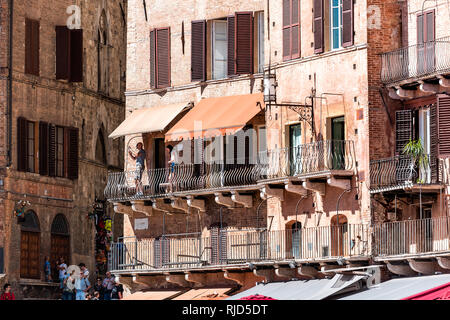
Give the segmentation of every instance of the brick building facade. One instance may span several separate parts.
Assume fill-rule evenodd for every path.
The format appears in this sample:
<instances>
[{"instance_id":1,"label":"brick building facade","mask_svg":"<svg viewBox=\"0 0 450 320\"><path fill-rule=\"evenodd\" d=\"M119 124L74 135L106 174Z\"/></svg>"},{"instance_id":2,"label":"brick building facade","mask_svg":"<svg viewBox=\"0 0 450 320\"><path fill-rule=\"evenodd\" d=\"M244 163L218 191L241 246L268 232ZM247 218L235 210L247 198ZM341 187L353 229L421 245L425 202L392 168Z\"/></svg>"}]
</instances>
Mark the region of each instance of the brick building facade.
<instances>
[{"instance_id":1,"label":"brick building facade","mask_svg":"<svg viewBox=\"0 0 450 320\"><path fill-rule=\"evenodd\" d=\"M52 285L42 285L44 257L50 256L53 270L58 256L65 256L68 264L85 263L91 272L91 277L95 277L97 263L104 259L96 249L96 230L94 216L89 217L96 200L102 200L108 171L123 169L123 143L108 141L107 136L124 119L124 98L126 62L126 1L6 1L1 1L1 109L1 169L0 244L4 266L5 281L11 283L17 296L21 298L44 296L54 289ZM105 216L113 218L114 237L122 235L122 220L120 216L116 218L111 206L107 206ZM19 201L28 202L19 218L14 209L21 209Z\"/></svg>"}]
</instances>

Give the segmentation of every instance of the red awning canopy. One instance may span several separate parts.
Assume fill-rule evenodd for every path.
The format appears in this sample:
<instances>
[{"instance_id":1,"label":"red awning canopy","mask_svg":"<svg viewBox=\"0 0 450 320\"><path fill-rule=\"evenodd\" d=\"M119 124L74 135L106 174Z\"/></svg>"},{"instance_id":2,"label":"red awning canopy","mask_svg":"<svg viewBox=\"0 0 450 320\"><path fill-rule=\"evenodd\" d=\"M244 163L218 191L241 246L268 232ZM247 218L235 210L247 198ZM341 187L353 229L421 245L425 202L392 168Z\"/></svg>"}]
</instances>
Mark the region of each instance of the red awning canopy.
<instances>
[{"instance_id":1,"label":"red awning canopy","mask_svg":"<svg viewBox=\"0 0 450 320\"><path fill-rule=\"evenodd\" d=\"M449 283L442 285L435 288L431 289L425 291L402 299L400 300L450 300L450 283Z\"/></svg>"}]
</instances>

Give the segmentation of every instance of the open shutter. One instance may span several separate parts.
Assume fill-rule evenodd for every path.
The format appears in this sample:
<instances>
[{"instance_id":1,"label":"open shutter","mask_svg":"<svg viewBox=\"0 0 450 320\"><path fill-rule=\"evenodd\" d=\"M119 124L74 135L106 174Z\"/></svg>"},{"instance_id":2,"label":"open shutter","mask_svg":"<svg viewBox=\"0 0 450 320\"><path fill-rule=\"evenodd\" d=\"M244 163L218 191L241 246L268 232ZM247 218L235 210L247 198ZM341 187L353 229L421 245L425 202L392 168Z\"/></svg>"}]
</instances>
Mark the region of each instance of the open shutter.
<instances>
[{"instance_id":1,"label":"open shutter","mask_svg":"<svg viewBox=\"0 0 450 320\"><path fill-rule=\"evenodd\" d=\"M74 29L70 31L70 73L69 82L83 82L83 30L79 29Z\"/></svg>"},{"instance_id":2,"label":"open shutter","mask_svg":"<svg viewBox=\"0 0 450 320\"><path fill-rule=\"evenodd\" d=\"M401 18L402 24L402 46L407 48L409 40L408 39L408 5L407 1L403 1L401 4L401 12L402 20Z\"/></svg>"},{"instance_id":3,"label":"open shutter","mask_svg":"<svg viewBox=\"0 0 450 320\"><path fill-rule=\"evenodd\" d=\"M343 47L347 47L353 45L354 39L354 5L353 0L342 0L342 24L343 22L342 31L342 35Z\"/></svg>"},{"instance_id":4,"label":"open shutter","mask_svg":"<svg viewBox=\"0 0 450 320\"><path fill-rule=\"evenodd\" d=\"M291 58L291 15L292 17L291 10L291 0L283 0L283 35L282 33L283 41L283 60L290 60Z\"/></svg>"},{"instance_id":5,"label":"open shutter","mask_svg":"<svg viewBox=\"0 0 450 320\"><path fill-rule=\"evenodd\" d=\"M157 31L153 30L150 33L150 80L151 88L155 88L156 86L156 32Z\"/></svg>"},{"instance_id":6,"label":"open shutter","mask_svg":"<svg viewBox=\"0 0 450 320\"><path fill-rule=\"evenodd\" d=\"M170 28L164 28L162 29L156 29L156 50L157 72L157 77L156 82L158 88L170 87Z\"/></svg>"},{"instance_id":7,"label":"open shutter","mask_svg":"<svg viewBox=\"0 0 450 320\"><path fill-rule=\"evenodd\" d=\"M69 41L70 41L69 34L69 29L65 26L56 26L56 79L69 80L69 55L70 57L69 48L70 48Z\"/></svg>"},{"instance_id":8,"label":"open shutter","mask_svg":"<svg viewBox=\"0 0 450 320\"><path fill-rule=\"evenodd\" d=\"M49 127L48 123L44 122L39 122L39 173L42 175L48 175L48 160L49 140Z\"/></svg>"},{"instance_id":9,"label":"open shutter","mask_svg":"<svg viewBox=\"0 0 450 320\"><path fill-rule=\"evenodd\" d=\"M25 22L26 27L25 44L25 73L31 74L39 76L39 25L40 27L39 21L35 21L30 19L26 19L26 24Z\"/></svg>"},{"instance_id":10,"label":"open shutter","mask_svg":"<svg viewBox=\"0 0 450 320\"><path fill-rule=\"evenodd\" d=\"M396 111L396 154L403 154L403 148L409 141L413 139L413 114L412 110L402 110L400 111Z\"/></svg>"},{"instance_id":11,"label":"open shutter","mask_svg":"<svg viewBox=\"0 0 450 320\"><path fill-rule=\"evenodd\" d=\"M320 53L324 52L324 31L323 33L324 25L324 13L323 0L314 0L314 52L316 53Z\"/></svg>"},{"instance_id":12,"label":"open shutter","mask_svg":"<svg viewBox=\"0 0 450 320\"><path fill-rule=\"evenodd\" d=\"M53 177L56 176L56 127L53 125L49 125L49 138L48 159L48 168L49 172L48 175Z\"/></svg>"},{"instance_id":13,"label":"open shutter","mask_svg":"<svg viewBox=\"0 0 450 320\"><path fill-rule=\"evenodd\" d=\"M68 178L73 180L78 178L78 132L79 132L78 128L69 128L69 135L68 139L69 141L68 146L69 144L68 159Z\"/></svg>"},{"instance_id":14,"label":"open shutter","mask_svg":"<svg viewBox=\"0 0 450 320\"><path fill-rule=\"evenodd\" d=\"M438 151L440 157L446 156L450 156L450 95L438 95L437 100L437 105L438 111L437 109L438 119L438 140L439 144Z\"/></svg>"},{"instance_id":15,"label":"open shutter","mask_svg":"<svg viewBox=\"0 0 450 320\"><path fill-rule=\"evenodd\" d=\"M295 59L300 57L300 0L291 0L291 59Z\"/></svg>"},{"instance_id":16,"label":"open shutter","mask_svg":"<svg viewBox=\"0 0 450 320\"><path fill-rule=\"evenodd\" d=\"M236 74L249 74L253 73L253 12L236 12L235 15L235 53L236 65L235 70Z\"/></svg>"},{"instance_id":17,"label":"open shutter","mask_svg":"<svg viewBox=\"0 0 450 320\"><path fill-rule=\"evenodd\" d=\"M432 183L436 183L439 174L438 171L439 166L438 165L438 160L437 156L438 150L438 133L437 128L438 130L437 119L437 107L435 103L430 106L430 157L429 161L431 172L431 179Z\"/></svg>"},{"instance_id":18,"label":"open shutter","mask_svg":"<svg viewBox=\"0 0 450 320\"><path fill-rule=\"evenodd\" d=\"M228 73L227 71L228 76L232 76L236 74L235 61L235 16L228 16L227 20L228 30L228 62L227 60L228 68Z\"/></svg>"},{"instance_id":19,"label":"open shutter","mask_svg":"<svg viewBox=\"0 0 450 320\"><path fill-rule=\"evenodd\" d=\"M191 81L206 81L206 20L201 21L193 21L191 25L191 43Z\"/></svg>"},{"instance_id":20,"label":"open shutter","mask_svg":"<svg viewBox=\"0 0 450 320\"><path fill-rule=\"evenodd\" d=\"M17 120L17 170L20 171L27 171L27 138L28 130L27 121L25 118L19 117Z\"/></svg>"}]
</instances>

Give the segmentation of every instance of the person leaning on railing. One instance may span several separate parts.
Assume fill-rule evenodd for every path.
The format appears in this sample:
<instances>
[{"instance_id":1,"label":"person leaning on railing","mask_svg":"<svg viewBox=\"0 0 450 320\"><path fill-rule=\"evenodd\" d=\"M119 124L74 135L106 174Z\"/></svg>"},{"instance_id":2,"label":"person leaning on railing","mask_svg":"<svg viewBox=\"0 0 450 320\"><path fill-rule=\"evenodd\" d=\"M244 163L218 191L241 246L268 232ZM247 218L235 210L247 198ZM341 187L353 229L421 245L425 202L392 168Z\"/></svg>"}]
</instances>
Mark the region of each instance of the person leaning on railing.
<instances>
[{"instance_id":1,"label":"person leaning on railing","mask_svg":"<svg viewBox=\"0 0 450 320\"><path fill-rule=\"evenodd\" d=\"M132 152L129 147L129 154L132 159L136 161L136 172L135 176L136 194L138 196L142 196L143 194L143 189L141 180L142 178L142 174L145 168L145 164L146 154L145 150L143 148L143 143L139 142L136 146L138 150L138 152L135 156Z\"/></svg>"}]
</instances>

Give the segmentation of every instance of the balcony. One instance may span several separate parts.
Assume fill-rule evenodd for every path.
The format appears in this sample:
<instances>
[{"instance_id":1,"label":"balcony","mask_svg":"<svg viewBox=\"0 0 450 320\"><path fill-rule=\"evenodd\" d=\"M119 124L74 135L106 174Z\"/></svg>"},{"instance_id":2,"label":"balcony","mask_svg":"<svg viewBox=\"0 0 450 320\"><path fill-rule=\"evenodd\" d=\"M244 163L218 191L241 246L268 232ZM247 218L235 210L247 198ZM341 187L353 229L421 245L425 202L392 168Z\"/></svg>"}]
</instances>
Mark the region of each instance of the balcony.
<instances>
[{"instance_id":1,"label":"balcony","mask_svg":"<svg viewBox=\"0 0 450 320\"><path fill-rule=\"evenodd\" d=\"M403 48L390 52L382 54L382 63L381 80L384 84L388 85L396 83L401 84L405 80L410 79L415 81L449 73L450 71L450 37L445 37L436 40Z\"/></svg>"},{"instance_id":2,"label":"balcony","mask_svg":"<svg viewBox=\"0 0 450 320\"><path fill-rule=\"evenodd\" d=\"M109 270L115 273L130 273L136 271L154 273L171 271L175 272L204 269L219 269L230 267L242 266L247 267L249 263L261 263L271 264L283 262L295 261L307 263L317 261L329 261L341 258L364 257L368 256L368 225L341 225L339 226L314 227L295 230L268 231L264 229L244 230L212 229L208 237L203 237L199 234L189 234L165 235L158 239L150 239L136 240L136 238L126 238L112 244L109 262Z\"/></svg>"},{"instance_id":3,"label":"balcony","mask_svg":"<svg viewBox=\"0 0 450 320\"><path fill-rule=\"evenodd\" d=\"M450 217L444 217L384 223L375 225L373 234L374 236L374 254L381 258L385 257L404 256L416 256L429 254L446 253L450 253Z\"/></svg>"},{"instance_id":4,"label":"balcony","mask_svg":"<svg viewBox=\"0 0 450 320\"><path fill-rule=\"evenodd\" d=\"M427 189L438 187L436 185L440 183L441 179L437 173L438 169L436 157L428 154L424 163L427 165L420 166L415 162L411 156L402 155L390 158L372 161L370 163L370 192L374 193L404 189L410 189L418 186Z\"/></svg>"}]
</instances>

